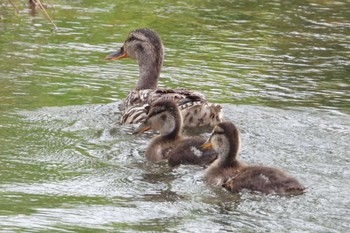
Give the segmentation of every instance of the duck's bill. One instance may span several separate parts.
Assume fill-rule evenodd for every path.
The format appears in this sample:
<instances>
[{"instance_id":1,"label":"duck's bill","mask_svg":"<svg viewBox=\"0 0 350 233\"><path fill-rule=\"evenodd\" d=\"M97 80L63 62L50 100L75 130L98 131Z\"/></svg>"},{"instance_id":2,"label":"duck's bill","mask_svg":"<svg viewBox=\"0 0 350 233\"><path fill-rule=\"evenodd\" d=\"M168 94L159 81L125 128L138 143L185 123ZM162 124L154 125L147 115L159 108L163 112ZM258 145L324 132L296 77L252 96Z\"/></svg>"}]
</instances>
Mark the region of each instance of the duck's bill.
<instances>
[{"instance_id":1,"label":"duck's bill","mask_svg":"<svg viewBox=\"0 0 350 233\"><path fill-rule=\"evenodd\" d=\"M144 123L143 123L132 133L138 135L139 135L151 129L152 128L148 125Z\"/></svg>"},{"instance_id":2,"label":"duck's bill","mask_svg":"<svg viewBox=\"0 0 350 233\"><path fill-rule=\"evenodd\" d=\"M115 60L125 58L129 57L127 56L129 55L122 50L124 49L119 49L119 50L115 52L108 55L105 59L108 60Z\"/></svg>"},{"instance_id":3,"label":"duck's bill","mask_svg":"<svg viewBox=\"0 0 350 233\"><path fill-rule=\"evenodd\" d=\"M212 147L212 143L209 141L208 141L206 142L205 143L201 145L201 148L206 150L214 148Z\"/></svg>"}]
</instances>

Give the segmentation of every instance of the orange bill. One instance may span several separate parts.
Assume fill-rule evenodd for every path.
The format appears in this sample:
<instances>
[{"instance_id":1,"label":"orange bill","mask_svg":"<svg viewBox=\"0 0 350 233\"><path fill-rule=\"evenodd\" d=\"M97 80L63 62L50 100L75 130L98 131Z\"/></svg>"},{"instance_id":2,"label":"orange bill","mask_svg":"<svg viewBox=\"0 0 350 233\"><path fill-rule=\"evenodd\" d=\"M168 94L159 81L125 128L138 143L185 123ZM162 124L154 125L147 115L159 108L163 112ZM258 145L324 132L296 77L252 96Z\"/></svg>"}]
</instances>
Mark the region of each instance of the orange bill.
<instances>
[{"instance_id":1,"label":"orange bill","mask_svg":"<svg viewBox=\"0 0 350 233\"><path fill-rule=\"evenodd\" d=\"M208 140L203 144L202 143L201 148L207 150L214 148L212 147L212 143Z\"/></svg>"},{"instance_id":2,"label":"orange bill","mask_svg":"<svg viewBox=\"0 0 350 233\"><path fill-rule=\"evenodd\" d=\"M132 133L135 134L139 135L151 129L151 126L147 125L149 124L143 123L136 129L136 131Z\"/></svg>"},{"instance_id":3,"label":"orange bill","mask_svg":"<svg viewBox=\"0 0 350 233\"><path fill-rule=\"evenodd\" d=\"M108 60L115 60L125 58L129 57L128 56L128 54L124 52L124 49L122 48L117 51L108 55L105 59Z\"/></svg>"}]
</instances>

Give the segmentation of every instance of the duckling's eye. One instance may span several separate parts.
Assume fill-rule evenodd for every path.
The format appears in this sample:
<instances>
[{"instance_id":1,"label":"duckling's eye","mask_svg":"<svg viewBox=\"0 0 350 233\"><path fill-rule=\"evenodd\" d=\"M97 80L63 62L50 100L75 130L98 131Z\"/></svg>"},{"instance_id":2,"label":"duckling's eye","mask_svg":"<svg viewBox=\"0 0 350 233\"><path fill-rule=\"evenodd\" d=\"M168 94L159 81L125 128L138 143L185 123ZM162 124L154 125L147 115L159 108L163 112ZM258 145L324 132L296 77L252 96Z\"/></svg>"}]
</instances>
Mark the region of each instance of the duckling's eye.
<instances>
[{"instance_id":1,"label":"duckling's eye","mask_svg":"<svg viewBox=\"0 0 350 233\"><path fill-rule=\"evenodd\" d=\"M214 134L224 134L224 131L220 130L217 130L212 133Z\"/></svg>"},{"instance_id":2,"label":"duckling's eye","mask_svg":"<svg viewBox=\"0 0 350 233\"><path fill-rule=\"evenodd\" d=\"M155 108L149 113L149 117L151 117L155 115L157 115L167 110L162 106L161 107Z\"/></svg>"},{"instance_id":3,"label":"duckling's eye","mask_svg":"<svg viewBox=\"0 0 350 233\"><path fill-rule=\"evenodd\" d=\"M155 112L156 112L156 114L162 113L162 112L166 111L166 108L163 106L161 106L157 108Z\"/></svg>"},{"instance_id":4,"label":"duckling's eye","mask_svg":"<svg viewBox=\"0 0 350 233\"><path fill-rule=\"evenodd\" d=\"M161 118L164 122L167 118L167 117L164 113L162 116L161 114Z\"/></svg>"}]
</instances>

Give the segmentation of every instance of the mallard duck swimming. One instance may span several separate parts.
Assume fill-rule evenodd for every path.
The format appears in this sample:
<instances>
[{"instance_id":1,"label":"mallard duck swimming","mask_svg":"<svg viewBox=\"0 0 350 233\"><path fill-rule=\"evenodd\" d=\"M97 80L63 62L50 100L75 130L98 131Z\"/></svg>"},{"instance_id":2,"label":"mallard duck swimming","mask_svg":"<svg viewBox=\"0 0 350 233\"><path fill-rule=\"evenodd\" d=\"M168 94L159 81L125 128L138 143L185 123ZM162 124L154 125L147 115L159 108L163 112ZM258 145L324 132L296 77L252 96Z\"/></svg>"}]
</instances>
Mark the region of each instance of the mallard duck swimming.
<instances>
[{"instance_id":1,"label":"mallard duck swimming","mask_svg":"<svg viewBox=\"0 0 350 233\"><path fill-rule=\"evenodd\" d=\"M115 60L129 57L138 61L140 75L135 89L131 91L124 101L124 105L125 109L121 121L124 124L131 124L143 122L147 115L149 107L152 103L160 98L165 98L174 100L178 105L181 111L183 117L183 121L185 126L193 127L207 125L213 126L221 121L222 115L222 109L220 105L216 104L208 103L204 95L198 92L188 90L183 88L169 89L158 89L158 82L164 58L164 47L158 34L154 31L150 29L137 29L129 33L128 37L121 48L117 51L107 56L106 60Z\"/></svg>"},{"instance_id":2,"label":"mallard duck swimming","mask_svg":"<svg viewBox=\"0 0 350 233\"><path fill-rule=\"evenodd\" d=\"M277 193L281 194L288 193L301 193L306 189L296 179L288 175L283 171L276 168L254 165L248 165L237 160L240 147L240 137L238 129L231 122L223 122L215 126L210 137L206 143L201 146L204 148L212 148L218 152L218 159L213 162L207 169L205 173L205 181L210 184L222 186L232 192L236 193L246 189L252 191L256 191L268 194L271 193Z\"/></svg>"},{"instance_id":3,"label":"mallard duck swimming","mask_svg":"<svg viewBox=\"0 0 350 233\"><path fill-rule=\"evenodd\" d=\"M135 132L139 134L150 129L158 131L161 134L153 138L147 148L145 153L148 160L155 162L165 159L168 159L169 165L174 166L181 164L190 164L207 165L216 159L217 153L213 150L202 150L201 146L207 139L198 136L194 137L186 137L182 135L182 116L176 103L172 100L160 99L152 104L144 124L143 122Z\"/></svg>"}]
</instances>

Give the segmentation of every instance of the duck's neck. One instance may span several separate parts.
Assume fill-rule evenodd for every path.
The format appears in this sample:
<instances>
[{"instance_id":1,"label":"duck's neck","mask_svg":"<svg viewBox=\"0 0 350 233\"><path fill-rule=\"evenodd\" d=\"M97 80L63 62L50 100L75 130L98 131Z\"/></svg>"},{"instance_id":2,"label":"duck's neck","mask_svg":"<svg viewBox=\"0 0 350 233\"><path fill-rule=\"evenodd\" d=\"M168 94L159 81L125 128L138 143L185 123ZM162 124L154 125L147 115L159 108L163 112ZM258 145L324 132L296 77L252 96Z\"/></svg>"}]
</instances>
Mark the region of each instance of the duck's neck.
<instances>
[{"instance_id":1,"label":"duck's neck","mask_svg":"<svg viewBox=\"0 0 350 233\"><path fill-rule=\"evenodd\" d=\"M136 87L136 90L150 89L156 89L158 85L158 82L163 62L163 50L161 49L156 56L153 56L149 54L147 55L141 55L138 60L140 76Z\"/></svg>"}]
</instances>

